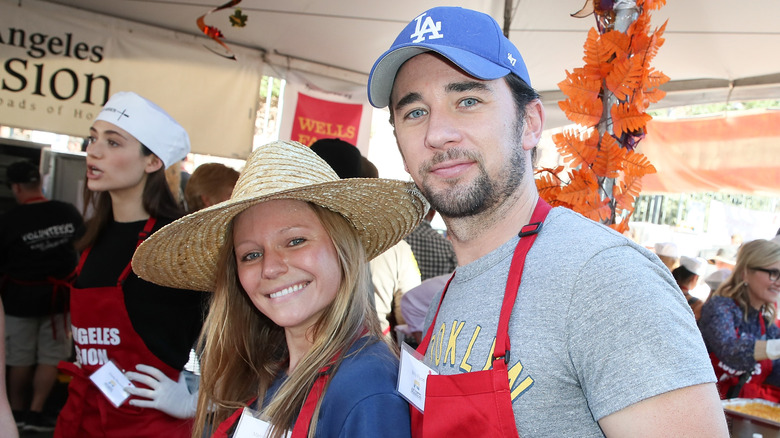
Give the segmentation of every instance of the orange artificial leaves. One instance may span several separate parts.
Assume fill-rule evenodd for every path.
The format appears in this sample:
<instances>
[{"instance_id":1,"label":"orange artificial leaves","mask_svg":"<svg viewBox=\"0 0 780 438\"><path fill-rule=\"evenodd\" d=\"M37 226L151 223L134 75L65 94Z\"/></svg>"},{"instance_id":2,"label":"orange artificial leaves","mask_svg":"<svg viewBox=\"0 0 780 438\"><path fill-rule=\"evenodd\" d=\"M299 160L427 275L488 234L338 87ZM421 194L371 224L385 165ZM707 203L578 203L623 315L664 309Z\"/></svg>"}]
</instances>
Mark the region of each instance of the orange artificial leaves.
<instances>
[{"instance_id":1,"label":"orange artificial leaves","mask_svg":"<svg viewBox=\"0 0 780 438\"><path fill-rule=\"evenodd\" d=\"M596 2L588 0L580 11L572 15L581 17L596 12L598 28L590 29L584 45L584 66L566 72L566 78L557 85L567 98L558 104L569 120L579 125L580 129L568 129L553 136L553 140L566 166L570 169L565 177L561 177L564 167L538 169L536 183L541 197L552 205L566 206L594 220L608 225L619 232L628 231L628 221L633 212L635 201L641 190L641 177L657 171L647 158L633 150L637 142L642 139L647 122L653 118L645 112L649 105L662 99L666 93L658 88L668 81L669 77L649 66L663 42L666 23L651 32L649 11L665 5L665 0L637 0L638 16L625 32L606 27L605 23L613 25L615 20L603 20L615 11L596 11Z\"/></svg>"}]
</instances>

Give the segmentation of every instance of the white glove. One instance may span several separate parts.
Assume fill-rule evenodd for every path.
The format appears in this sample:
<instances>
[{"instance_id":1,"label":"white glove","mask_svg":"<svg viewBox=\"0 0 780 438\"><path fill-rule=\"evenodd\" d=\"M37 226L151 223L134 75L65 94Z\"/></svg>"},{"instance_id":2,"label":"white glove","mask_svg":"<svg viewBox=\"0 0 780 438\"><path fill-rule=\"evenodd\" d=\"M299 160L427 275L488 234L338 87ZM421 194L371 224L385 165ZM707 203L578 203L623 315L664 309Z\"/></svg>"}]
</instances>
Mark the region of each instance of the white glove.
<instances>
[{"instance_id":1,"label":"white glove","mask_svg":"<svg viewBox=\"0 0 780 438\"><path fill-rule=\"evenodd\" d=\"M125 388L126 392L132 395L149 399L130 399L129 404L134 406L157 409L171 416L182 419L193 418L195 414L198 394L191 394L188 389L184 373L180 373L178 383L172 380L159 370L148 365L138 364L136 369L144 374L127 370L125 376L131 380L146 385L149 389L135 387L131 388Z\"/></svg>"},{"instance_id":2,"label":"white glove","mask_svg":"<svg viewBox=\"0 0 780 438\"><path fill-rule=\"evenodd\" d=\"M780 339L775 339L766 341L766 351L768 358L774 360L780 358Z\"/></svg>"}]
</instances>

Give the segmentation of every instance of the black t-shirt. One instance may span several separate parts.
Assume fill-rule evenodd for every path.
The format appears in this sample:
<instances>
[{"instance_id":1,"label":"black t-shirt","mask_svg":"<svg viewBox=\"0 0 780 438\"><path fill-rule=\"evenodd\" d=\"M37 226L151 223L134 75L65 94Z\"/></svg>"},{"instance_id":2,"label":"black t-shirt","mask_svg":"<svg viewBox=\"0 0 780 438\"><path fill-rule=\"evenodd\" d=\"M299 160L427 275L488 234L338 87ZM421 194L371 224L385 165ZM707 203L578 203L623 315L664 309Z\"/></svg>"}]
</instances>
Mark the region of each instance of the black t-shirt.
<instances>
[{"instance_id":1,"label":"black t-shirt","mask_svg":"<svg viewBox=\"0 0 780 438\"><path fill-rule=\"evenodd\" d=\"M3 303L7 314L22 317L42 316L64 311L68 296L66 287L58 288L55 297L53 285L46 283L47 277L64 278L74 271L78 261L78 256L72 242L83 233L83 223L82 216L72 204L53 200L42 202L19 205L0 216L0 273L5 277L2 289Z\"/></svg>"},{"instance_id":2,"label":"black t-shirt","mask_svg":"<svg viewBox=\"0 0 780 438\"><path fill-rule=\"evenodd\" d=\"M182 369L189 359L189 352L201 330L207 307L208 294L202 292L164 287L142 280L135 273L131 272L123 284L125 304L129 317L134 328L151 352L165 363L178 370ZM128 223L111 222L101 235L91 250L79 276L74 283L77 288L115 286L119 277L132 258L138 239L146 221ZM156 222L153 232L172 221L160 218ZM78 309L70 309L74 314Z\"/></svg>"}]
</instances>

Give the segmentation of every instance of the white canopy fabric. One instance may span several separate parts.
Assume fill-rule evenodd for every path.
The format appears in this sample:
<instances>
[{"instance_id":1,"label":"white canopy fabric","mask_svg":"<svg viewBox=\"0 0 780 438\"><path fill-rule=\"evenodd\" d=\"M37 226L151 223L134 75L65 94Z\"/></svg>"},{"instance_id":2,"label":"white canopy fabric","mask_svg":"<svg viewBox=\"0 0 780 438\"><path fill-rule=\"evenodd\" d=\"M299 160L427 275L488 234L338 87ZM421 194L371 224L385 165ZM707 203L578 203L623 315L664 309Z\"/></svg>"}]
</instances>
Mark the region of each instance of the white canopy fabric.
<instances>
[{"instance_id":1,"label":"white canopy fabric","mask_svg":"<svg viewBox=\"0 0 780 438\"><path fill-rule=\"evenodd\" d=\"M435 0L382 2L355 0L244 0L238 5L249 18L244 28L230 27L227 17L234 11L229 9L209 14L205 24L218 27L224 34L226 43L263 51L266 61L283 73L287 68L309 73L313 85L328 91L354 93L356 85L364 86L374 61L390 44L407 22L428 8L453 3ZM672 79L663 88L670 94L655 107L754 99L780 98L780 61L775 48L780 46L780 29L777 25L780 3L776 0L756 0L745 2L718 0L669 0L668 4L653 14L653 26L659 26L669 18L665 34L666 41L653 64ZM592 16L581 19L569 17L583 6L584 0L461 0L458 5L488 13L503 24L508 1L511 12L510 38L519 48L528 66L533 86L542 93L548 112L547 128L564 125L568 122L556 106L562 97L556 84L565 78L565 71L582 65L583 44L588 30L595 22ZM186 2L175 0L114 1L96 0L51 0L57 3L189 34L199 34L195 19L224 2L220 0L198 0Z\"/></svg>"}]
</instances>

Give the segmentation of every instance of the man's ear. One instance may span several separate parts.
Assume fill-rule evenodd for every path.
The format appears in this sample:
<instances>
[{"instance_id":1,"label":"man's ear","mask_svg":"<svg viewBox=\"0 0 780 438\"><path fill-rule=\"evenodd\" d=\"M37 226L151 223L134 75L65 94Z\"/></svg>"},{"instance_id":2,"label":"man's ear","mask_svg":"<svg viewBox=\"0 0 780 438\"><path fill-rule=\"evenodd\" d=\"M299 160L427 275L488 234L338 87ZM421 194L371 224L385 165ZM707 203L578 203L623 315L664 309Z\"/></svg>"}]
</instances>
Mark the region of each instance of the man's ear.
<instances>
[{"instance_id":1,"label":"man's ear","mask_svg":"<svg viewBox=\"0 0 780 438\"><path fill-rule=\"evenodd\" d=\"M544 128L545 114L543 105L539 99L536 99L526 105L525 112L523 135L523 148L526 150L531 150L540 142Z\"/></svg>"},{"instance_id":2,"label":"man's ear","mask_svg":"<svg viewBox=\"0 0 780 438\"><path fill-rule=\"evenodd\" d=\"M163 163L161 159L155 154L150 154L152 155L147 156L147 164L145 169L146 173L150 174L155 172L163 167Z\"/></svg>"}]
</instances>

